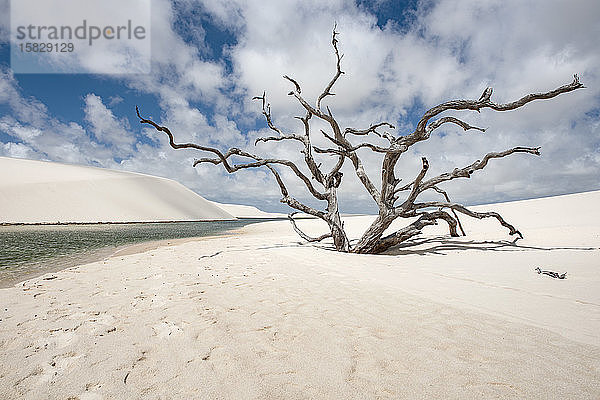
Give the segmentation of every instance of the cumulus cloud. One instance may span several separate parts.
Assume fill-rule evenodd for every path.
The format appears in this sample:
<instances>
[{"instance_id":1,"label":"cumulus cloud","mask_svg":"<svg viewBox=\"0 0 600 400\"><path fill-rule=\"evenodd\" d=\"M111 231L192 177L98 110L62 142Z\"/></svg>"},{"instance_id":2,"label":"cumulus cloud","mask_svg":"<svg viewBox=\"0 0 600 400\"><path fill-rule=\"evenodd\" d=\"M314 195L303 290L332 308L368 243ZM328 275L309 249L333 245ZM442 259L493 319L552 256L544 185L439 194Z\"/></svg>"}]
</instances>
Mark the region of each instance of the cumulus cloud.
<instances>
[{"instance_id":1,"label":"cumulus cloud","mask_svg":"<svg viewBox=\"0 0 600 400\"><path fill-rule=\"evenodd\" d=\"M134 135L131 133L131 129L126 119L117 119L112 112L104 104L99 96L92 93L85 96L85 119L91 126L91 130L97 140L112 147L116 155L122 155L131 153L131 147L135 140Z\"/></svg>"},{"instance_id":2,"label":"cumulus cloud","mask_svg":"<svg viewBox=\"0 0 600 400\"><path fill-rule=\"evenodd\" d=\"M64 122L49 115L47 107L37 99L25 97L22 93L14 76L10 70L4 68L0 70L0 88L7 95L0 97L0 104L6 105L11 112L6 115L0 117L0 132L9 136L10 140L6 141L0 151L2 155L29 158L111 167L116 165L112 151L94 140L81 125L75 122Z\"/></svg>"}]
</instances>

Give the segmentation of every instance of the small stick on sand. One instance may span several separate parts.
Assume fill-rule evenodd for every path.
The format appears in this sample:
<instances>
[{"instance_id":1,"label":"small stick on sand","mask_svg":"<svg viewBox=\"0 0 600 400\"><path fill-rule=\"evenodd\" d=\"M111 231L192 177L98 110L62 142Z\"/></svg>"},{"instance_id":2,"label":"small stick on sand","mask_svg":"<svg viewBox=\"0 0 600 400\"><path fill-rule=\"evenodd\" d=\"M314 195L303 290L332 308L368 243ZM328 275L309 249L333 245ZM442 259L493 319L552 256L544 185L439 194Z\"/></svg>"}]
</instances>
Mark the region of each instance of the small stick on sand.
<instances>
[{"instance_id":1,"label":"small stick on sand","mask_svg":"<svg viewBox=\"0 0 600 400\"><path fill-rule=\"evenodd\" d=\"M539 274L544 274L549 276L553 278L560 279L566 279L566 274L568 273L559 274L559 273L547 270L541 270L541 268L540 267L536 267L535 271Z\"/></svg>"}]
</instances>

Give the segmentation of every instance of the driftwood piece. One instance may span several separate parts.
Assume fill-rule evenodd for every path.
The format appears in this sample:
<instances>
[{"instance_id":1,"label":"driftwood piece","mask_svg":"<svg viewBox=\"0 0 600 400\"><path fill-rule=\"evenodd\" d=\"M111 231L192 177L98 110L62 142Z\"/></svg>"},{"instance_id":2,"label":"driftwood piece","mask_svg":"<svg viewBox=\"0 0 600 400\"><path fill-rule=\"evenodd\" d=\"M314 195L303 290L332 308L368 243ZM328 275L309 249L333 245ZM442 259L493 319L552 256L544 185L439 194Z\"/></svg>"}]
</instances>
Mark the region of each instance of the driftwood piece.
<instances>
[{"instance_id":1,"label":"driftwood piece","mask_svg":"<svg viewBox=\"0 0 600 400\"><path fill-rule=\"evenodd\" d=\"M556 272L547 270L543 270L539 267L536 267L535 270L538 274L542 274L547 275L553 278L560 279L566 279L567 272L560 274Z\"/></svg>"}]
</instances>

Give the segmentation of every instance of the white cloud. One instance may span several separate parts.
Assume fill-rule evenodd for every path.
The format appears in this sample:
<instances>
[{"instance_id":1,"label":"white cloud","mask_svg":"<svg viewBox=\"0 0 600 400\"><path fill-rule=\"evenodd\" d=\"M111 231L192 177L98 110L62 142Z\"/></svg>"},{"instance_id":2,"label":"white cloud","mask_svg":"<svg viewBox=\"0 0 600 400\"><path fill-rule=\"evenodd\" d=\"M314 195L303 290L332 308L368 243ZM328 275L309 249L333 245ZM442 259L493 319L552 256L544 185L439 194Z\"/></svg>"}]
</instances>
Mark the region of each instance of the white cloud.
<instances>
[{"instance_id":1,"label":"white cloud","mask_svg":"<svg viewBox=\"0 0 600 400\"><path fill-rule=\"evenodd\" d=\"M28 158L41 159L82 164L88 164L109 167L115 167L114 155L110 149L94 141L81 125L74 122L63 122L49 115L47 107L36 99L24 97L12 73L2 68L0 72L0 87L7 96L0 98L0 104L6 104L10 109L10 114L0 118L0 131L13 138L0 149L1 155L14 156L24 156Z\"/></svg>"},{"instance_id":2,"label":"white cloud","mask_svg":"<svg viewBox=\"0 0 600 400\"><path fill-rule=\"evenodd\" d=\"M91 125L93 134L99 142L112 146L114 153L120 156L130 154L132 150L132 144L136 141L126 119L117 119L113 114L103 103L101 98L92 93L86 96L84 100L85 104L85 120Z\"/></svg>"},{"instance_id":3,"label":"white cloud","mask_svg":"<svg viewBox=\"0 0 600 400\"><path fill-rule=\"evenodd\" d=\"M8 157L36 159L36 154L34 150L27 146L20 143L9 142L2 144L2 150L1 154Z\"/></svg>"},{"instance_id":4,"label":"white cloud","mask_svg":"<svg viewBox=\"0 0 600 400\"><path fill-rule=\"evenodd\" d=\"M109 99L109 107L112 107L123 102L124 99L120 96L116 95L114 96L110 96Z\"/></svg>"}]
</instances>

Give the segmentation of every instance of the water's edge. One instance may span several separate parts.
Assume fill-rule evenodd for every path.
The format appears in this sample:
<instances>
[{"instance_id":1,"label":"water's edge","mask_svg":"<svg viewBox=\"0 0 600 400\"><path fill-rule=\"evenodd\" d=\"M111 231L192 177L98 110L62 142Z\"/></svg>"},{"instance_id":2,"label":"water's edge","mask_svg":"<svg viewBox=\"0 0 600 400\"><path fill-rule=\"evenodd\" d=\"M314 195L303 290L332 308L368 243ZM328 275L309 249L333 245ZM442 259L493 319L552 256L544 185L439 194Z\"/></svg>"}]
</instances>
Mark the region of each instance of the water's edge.
<instances>
[{"instance_id":1,"label":"water's edge","mask_svg":"<svg viewBox=\"0 0 600 400\"><path fill-rule=\"evenodd\" d=\"M0 289L12 287L28 280L47 274L116 257L140 253L161 247L179 244L191 241L203 240L228 235L237 234L240 229L247 225L267 221L272 219L247 219L233 226L218 228L211 227L205 232L200 232L196 235L177 237L138 239L122 244L109 244L105 246L82 249L65 254L58 254L40 261L36 260L29 263L22 259L23 265L8 266L4 265L4 269L0 270ZM63 224L56 229L64 229ZM0 229L0 240L3 232ZM44 229L52 229L52 227L44 227Z\"/></svg>"}]
</instances>

